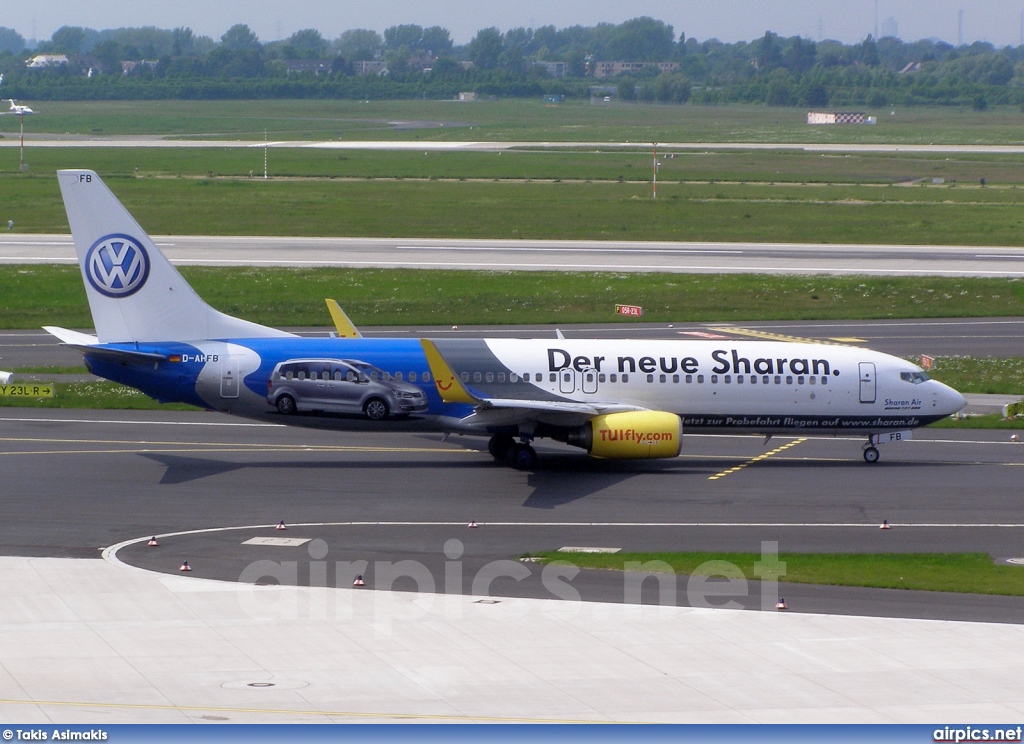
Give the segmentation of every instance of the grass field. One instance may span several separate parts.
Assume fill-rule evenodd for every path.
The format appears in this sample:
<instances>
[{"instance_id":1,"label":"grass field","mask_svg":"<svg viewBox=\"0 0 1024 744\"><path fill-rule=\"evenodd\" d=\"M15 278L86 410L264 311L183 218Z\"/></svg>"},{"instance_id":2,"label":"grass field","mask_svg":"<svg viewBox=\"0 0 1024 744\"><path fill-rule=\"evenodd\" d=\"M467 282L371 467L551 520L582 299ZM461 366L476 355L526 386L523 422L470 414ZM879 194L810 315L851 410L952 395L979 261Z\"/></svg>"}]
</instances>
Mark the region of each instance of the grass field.
<instances>
[{"instance_id":1,"label":"grass field","mask_svg":"<svg viewBox=\"0 0 1024 744\"><path fill-rule=\"evenodd\" d=\"M181 267L182 274L205 300L221 311L267 325L284 327L328 325L324 297L336 298L357 325L448 325L614 322L631 322L613 314L615 303L643 305L645 322L958 317L985 317L1024 315L1024 280L912 277L895 278L763 276L759 275L607 274L588 272L473 272L320 268L316 269ZM79 271L76 266L0 266L0 328L35 328L50 324L87 328L92 326Z\"/></svg>"},{"instance_id":2,"label":"grass field","mask_svg":"<svg viewBox=\"0 0 1024 744\"><path fill-rule=\"evenodd\" d=\"M970 393L1016 395L1024 396L1024 358L987 358L951 356L937 358L935 369L930 371L931 376L962 392Z\"/></svg>"},{"instance_id":3,"label":"grass field","mask_svg":"<svg viewBox=\"0 0 1024 744\"><path fill-rule=\"evenodd\" d=\"M113 178L107 184L151 234L267 235L381 237L627 239L635 240L988 245L1019 246L1024 238L1024 188L829 186L661 182L657 201L652 201L648 184L605 182L405 181ZM0 221L14 219L17 232L61 233L68 229L55 177L0 177Z\"/></svg>"},{"instance_id":4,"label":"grass field","mask_svg":"<svg viewBox=\"0 0 1024 744\"><path fill-rule=\"evenodd\" d=\"M652 174L651 151L588 147L577 149L519 149L500 152L411 152L277 148L268 150L268 174L275 178L555 179L648 182ZM977 185L983 177L989 184L1024 185L1024 155L863 153L837 154L796 151L716 150L661 152L659 158L659 180L680 182L704 181L758 183L903 183L940 178L949 184ZM29 176L51 178L58 168L92 168L107 178L118 176L189 178L263 176L263 148L40 148L29 143L26 156L31 168ZM17 149L0 150L0 178L19 175Z\"/></svg>"},{"instance_id":5,"label":"grass field","mask_svg":"<svg viewBox=\"0 0 1024 744\"><path fill-rule=\"evenodd\" d=\"M934 108L918 107L868 111L880 120L876 126L807 126L806 109L757 106L702 107L689 105L627 104L596 105L575 101L550 106L539 100L511 99L494 102L285 100L263 101L175 101L29 102L38 113L25 121L29 132L95 135L153 134L180 137L262 139L265 130L271 139L353 139L621 142L864 142L970 144L1014 144L1024 142L1024 115L1016 107L995 107L983 112L951 107ZM19 127L15 116L0 120L0 134L15 137Z\"/></svg>"},{"instance_id":6,"label":"grass field","mask_svg":"<svg viewBox=\"0 0 1024 744\"><path fill-rule=\"evenodd\" d=\"M996 565L990 556L978 553L958 554L927 553L923 554L811 554L790 553L778 555L779 560L785 563L785 573L779 579L786 582L986 594L1024 596L1024 567ZM629 553L607 554L566 553L553 551L534 555L546 561L567 561L582 568L600 568L622 571L627 562L643 564L653 560L660 564L646 566L639 570L690 575L722 575L720 565L705 565L713 561L723 561L733 565L748 579L757 579L754 569L755 562L763 560L757 553Z\"/></svg>"},{"instance_id":7,"label":"grass field","mask_svg":"<svg viewBox=\"0 0 1024 744\"><path fill-rule=\"evenodd\" d=\"M194 411L199 409L191 405L174 403L162 404L133 388L110 382L55 383L55 396L48 398L0 397L0 407L114 410L161 410Z\"/></svg>"}]
</instances>

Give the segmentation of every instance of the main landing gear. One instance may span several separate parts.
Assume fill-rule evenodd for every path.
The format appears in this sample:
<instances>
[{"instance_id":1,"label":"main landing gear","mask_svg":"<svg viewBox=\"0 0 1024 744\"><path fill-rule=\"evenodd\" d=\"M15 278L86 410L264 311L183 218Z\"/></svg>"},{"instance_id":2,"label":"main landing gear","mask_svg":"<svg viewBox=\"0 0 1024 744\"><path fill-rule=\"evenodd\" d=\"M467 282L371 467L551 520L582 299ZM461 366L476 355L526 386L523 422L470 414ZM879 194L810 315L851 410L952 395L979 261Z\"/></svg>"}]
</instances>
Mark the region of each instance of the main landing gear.
<instances>
[{"instance_id":1,"label":"main landing gear","mask_svg":"<svg viewBox=\"0 0 1024 744\"><path fill-rule=\"evenodd\" d=\"M510 467L520 470L531 470L536 467L538 459L537 453L527 440L517 443L511 434L499 434L491 437L488 443L488 451L497 461L503 461Z\"/></svg>"}]
</instances>

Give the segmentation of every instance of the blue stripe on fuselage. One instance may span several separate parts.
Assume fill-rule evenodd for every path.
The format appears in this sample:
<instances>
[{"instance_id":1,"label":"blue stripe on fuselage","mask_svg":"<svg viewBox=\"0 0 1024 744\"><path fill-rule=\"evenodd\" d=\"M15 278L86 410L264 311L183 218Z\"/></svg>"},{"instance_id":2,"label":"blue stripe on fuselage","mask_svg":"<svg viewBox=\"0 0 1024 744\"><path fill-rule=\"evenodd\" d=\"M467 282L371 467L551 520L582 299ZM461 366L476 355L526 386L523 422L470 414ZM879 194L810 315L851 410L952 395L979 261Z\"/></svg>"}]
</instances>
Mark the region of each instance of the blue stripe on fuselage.
<instances>
[{"instance_id":1,"label":"blue stripe on fuselage","mask_svg":"<svg viewBox=\"0 0 1024 744\"><path fill-rule=\"evenodd\" d=\"M260 357L260 367L243 378L245 388L259 396L265 396L270 375L277 364L291 359L314 358L360 360L391 374L402 373L403 379L408 382L410 372L415 372L417 380L412 383L424 391L428 404L427 415L441 415L461 418L472 413L472 406L463 404L447 404L442 401L433 382L423 382L423 374L430 371L421 343L416 339L353 339L285 337L248 339L216 339L217 343L227 343L250 349ZM192 361L202 356L202 350L193 345L175 342L139 344L106 344L106 348L162 354L170 357L187 355L188 361L164 361L154 365L149 363L127 364L86 356L93 374L133 387L162 402L183 402L206 408L210 406L198 396L195 389L198 378L207 361Z\"/></svg>"}]
</instances>

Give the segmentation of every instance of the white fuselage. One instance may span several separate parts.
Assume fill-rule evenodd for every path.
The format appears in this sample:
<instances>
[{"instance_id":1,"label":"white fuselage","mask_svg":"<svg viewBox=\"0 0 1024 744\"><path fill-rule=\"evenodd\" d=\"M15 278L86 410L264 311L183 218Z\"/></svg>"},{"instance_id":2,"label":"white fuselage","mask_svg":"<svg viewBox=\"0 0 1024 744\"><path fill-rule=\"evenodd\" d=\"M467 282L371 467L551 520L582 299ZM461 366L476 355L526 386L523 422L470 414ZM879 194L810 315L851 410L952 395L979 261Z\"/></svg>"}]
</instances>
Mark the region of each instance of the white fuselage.
<instances>
[{"instance_id":1,"label":"white fuselage","mask_svg":"<svg viewBox=\"0 0 1024 744\"><path fill-rule=\"evenodd\" d=\"M661 340L486 340L486 347L498 365L481 358L473 370L472 350L463 357L442 341L439 346L448 359L456 355L459 363L452 366L467 384L494 397L534 398L538 391L551 398L583 402L624 404L681 415L686 430L745 430L765 433L800 430L881 431L914 427L948 416L964 407L963 397L947 386L927 378L916 365L896 357L856 347L738 340L705 341ZM500 367L507 370L502 382Z\"/></svg>"}]
</instances>

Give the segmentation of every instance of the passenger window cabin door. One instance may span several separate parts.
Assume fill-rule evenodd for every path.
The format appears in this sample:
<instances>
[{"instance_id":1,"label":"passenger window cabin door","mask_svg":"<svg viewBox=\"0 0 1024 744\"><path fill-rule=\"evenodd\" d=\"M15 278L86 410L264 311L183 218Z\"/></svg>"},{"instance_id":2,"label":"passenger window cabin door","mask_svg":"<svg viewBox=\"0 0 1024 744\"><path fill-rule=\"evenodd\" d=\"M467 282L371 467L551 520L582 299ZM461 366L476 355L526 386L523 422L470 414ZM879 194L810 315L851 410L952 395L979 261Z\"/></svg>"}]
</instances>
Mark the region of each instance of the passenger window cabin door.
<instances>
[{"instance_id":1,"label":"passenger window cabin door","mask_svg":"<svg viewBox=\"0 0 1024 744\"><path fill-rule=\"evenodd\" d=\"M577 378L579 373L572 369L567 368L558 372L559 380L559 392L566 394L570 394L575 392L577 388Z\"/></svg>"},{"instance_id":2,"label":"passenger window cabin door","mask_svg":"<svg viewBox=\"0 0 1024 744\"><path fill-rule=\"evenodd\" d=\"M237 357L232 357L228 356L223 359L221 366L220 395L225 399L235 399L239 397L239 361Z\"/></svg>"}]
</instances>

